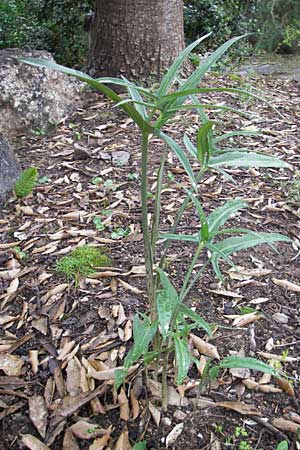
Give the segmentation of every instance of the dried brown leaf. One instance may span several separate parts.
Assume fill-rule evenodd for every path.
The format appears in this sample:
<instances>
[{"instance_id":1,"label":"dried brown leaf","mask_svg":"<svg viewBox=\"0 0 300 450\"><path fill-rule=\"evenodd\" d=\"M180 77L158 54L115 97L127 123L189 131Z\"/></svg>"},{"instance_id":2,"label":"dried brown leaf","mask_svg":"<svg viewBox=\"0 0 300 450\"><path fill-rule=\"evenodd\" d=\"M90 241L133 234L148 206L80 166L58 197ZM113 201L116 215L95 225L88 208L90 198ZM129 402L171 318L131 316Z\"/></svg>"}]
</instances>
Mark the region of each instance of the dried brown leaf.
<instances>
[{"instance_id":1,"label":"dried brown leaf","mask_svg":"<svg viewBox=\"0 0 300 450\"><path fill-rule=\"evenodd\" d=\"M21 439L24 445L31 450L51 450L49 447L44 444L39 440L35 437L29 434L26 434L22 436L22 439Z\"/></svg>"},{"instance_id":2,"label":"dried brown leaf","mask_svg":"<svg viewBox=\"0 0 300 450\"><path fill-rule=\"evenodd\" d=\"M107 430L99 428L99 426L91 423L84 420L80 420L77 422L69 428L72 432L74 436L78 437L80 439L92 439L107 433Z\"/></svg>"},{"instance_id":3,"label":"dried brown leaf","mask_svg":"<svg viewBox=\"0 0 300 450\"><path fill-rule=\"evenodd\" d=\"M90 445L89 450L103 450L107 445L110 439L110 434L108 433L99 438L95 439L91 446Z\"/></svg>"},{"instance_id":4,"label":"dried brown leaf","mask_svg":"<svg viewBox=\"0 0 300 450\"><path fill-rule=\"evenodd\" d=\"M275 418L274 420L273 418L272 425L275 427L281 430L294 433L297 433L300 428L300 424L298 423L293 422L293 421L282 418Z\"/></svg>"},{"instance_id":5,"label":"dried brown leaf","mask_svg":"<svg viewBox=\"0 0 300 450\"><path fill-rule=\"evenodd\" d=\"M81 388L81 365L79 361L76 357L73 357L68 363L66 370L67 375L66 384L66 388L68 393L72 396L76 396L82 391Z\"/></svg>"},{"instance_id":6,"label":"dried brown leaf","mask_svg":"<svg viewBox=\"0 0 300 450\"><path fill-rule=\"evenodd\" d=\"M183 430L184 424L183 422L176 425L167 436L166 439L166 448L167 448L175 442L181 434Z\"/></svg>"},{"instance_id":7,"label":"dried brown leaf","mask_svg":"<svg viewBox=\"0 0 300 450\"><path fill-rule=\"evenodd\" d=\"M30 418L37 430L43 438L45 438L47 423L47 419L48 415L47 406L43 396L37 395L36 396L30 397L29 400L29 416Z\"/></svg>"},{"instance_id":8,"label":"dried brown leaf","mask_svg":"<svg viewBox=\"0 0 300 450\"><path fill-rule=\"evenodd\" d=\"M287 290L295 292L300 292L300 286L287 280L281 280L273 277L272 280L273 283Z\"/></svg>"},{"instance_id":9,"label":"dried brown leaf","mask_svg":"<svg viewBox=\"0 0 300 450\"><path fill-rule=\"evenodd\" d=\"M134 420L138 417L140 413L140 409L138 400L137 399L133 387L130 391L130 398L132 410L132 419Z\"/></svg>"},{"instance_id":10,"label":"dried brown leaf","mask_svg":"<svg viewBox=\"0 0 300 450\"><path fill-rule=\"evenodd\" d=\"M201 353L207 356L209 356L213 358L220 359L217 349L213 344L208 343L194 334L190 333L190 336L192 340L192 342L195 348Z\"/></svg>"},{"instance_id":11,"label":"dried brown leaf","mask_svg":"<svg viewBox=\"0 0 300 450\"><path fill-rule=\"evenodd\" d=\"M61 450L80 450L80 448L75 436L74 435L69 427L65 432L63 442L63 449Z\"/></svg>"},{"instance_id":12,"label":"dried brown leaf","mask_svg":"<svg viewBox=\"0 0 300 450\"><path fill-rule=\"evenodd\" d=\"M118 439L116 443L115 450L132 450L132 447L129 440L128 431L126 428L121 434Z\"/></svg>"},{"instance_id":13,"label":"dried brown leaf","mask_svg":"<svg viewBox=\"0 0 300 450\"><path fill-rule=\"evenodd\" d=\"M259 416L262 414L258 411L257 406L251 405L236 401L231 402L229 401L226 401L222 402L216 402L216 406L235 411L243 415L254 415Z\"/></svg>"},{"instance_id":14,"label":"dried brown leaf","mask_svg":"<svg viewBox=\"0 0 300 450\"><path fill-rule=\"evenodd\" d=\"M160 410L149 401L148 403L149 407L149 410L154 421L157 426L158 428L160 423L161 418L161 414Z\"/></svg>"},{"instance_id":15,"label":"dried brown leaf","mask_svg":"<svg viewBox=\"0 0 300 450\"><path fill-rule=\"evenodd\" d=\"M2 370L6 375L11 376L15 376L17 377L21 375L24 362L21 358L15 355L11 355L7 353L0 353L0 370Z\"/></svg>"},{"instance_id":16,"label":"dried brown leaf","mask_svg":"<svg viewBox=\"0 0 300 450\"><path fill-rule=\"evenodd\" d=\"M128 421L130 416L129 402L128 401L124 388L121 388L120 392L118 396L118 400L120 407L120 418L123 420Z\"/></svg>"}]
</instances>

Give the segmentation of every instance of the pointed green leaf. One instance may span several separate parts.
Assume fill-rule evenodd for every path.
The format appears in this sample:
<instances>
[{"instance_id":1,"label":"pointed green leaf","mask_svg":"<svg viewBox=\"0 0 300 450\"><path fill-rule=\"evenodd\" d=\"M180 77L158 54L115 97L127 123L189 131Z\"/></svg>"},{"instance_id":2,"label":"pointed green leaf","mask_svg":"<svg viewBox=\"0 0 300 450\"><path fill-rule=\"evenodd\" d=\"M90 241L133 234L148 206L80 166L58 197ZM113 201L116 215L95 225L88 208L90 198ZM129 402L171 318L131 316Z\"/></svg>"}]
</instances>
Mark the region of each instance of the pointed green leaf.
<instances>
[{"instance_id":1,"label":"pointed green leaf","mask_svg":"<svg viewBox=\"0 0 300 450\"><path fill-rule=\"evenodd\" d=\"M196 141L197 153L197 157L202 166L206 167L210 157L212 149L212 128L215 122L209 121L200 127L197 133Z\"/></svg>"},{"instance_id":2,"label":"pointed green leaf","mask_svg":"<svg viewBox=\"0 0 300 450\"><path fill-rule=\"evenodd\" d=\"M115 102L119 102L123 100L118 94L108 87L84 73L55 63L52 61L40 59L32 58L19 58L19 60L23 62L34 66L47 68L61 72L75 77L91 86L100 91L104 94L109 98ZM135 106L129 104L125 104L120 106L126 114L133 119L140 129L146 132L152 133L153 132L152 128L143 118L134 107Z\"/></svg>"},{"instance_id":3,"label":"pointed green leaf","mask_svg":"<svg viewBox=\"0 0 300 450\"><path fill-rule=\"evenodd\" d=\"M186 148L193 157L197 158L197 150L196 146L192 143L188 136L185 133L183 140L184 144Z\"/></svg>"},{"instance_id":4,"label":"pointed green leaf","mask_svg":"<svg viewBox=\"0 0 300 450\"><path fill-rule=\"evenodd\" d=\"M157 270L158 273L160 278L160 281L164 289L167 293L168 296L173 299L175 303L178 303L178 296L177 292L175 288L170 281L165 273L162 269L158 267Z\"/></svg>"},{"instance_id":5,"label":"pointed green leaf","mask_svg":"<svg viewBox=\"0 0 300 450\"><path fill-rule=\"evenodd\" d=\"M116 389L120 389L119 388L125 381L128 371L127 369L117 369L114 373L115 377L114 384Z\"/></svg>"},{"instance_id":6,"label":"pointed green leaf","mask_svg":"<svg viewBox=\"0 0 300 450\"><path fill-rule=\"evenodd\" d=\"M144 120L147 120L147 111L144 104L142 104L143 100L142 96L140 94L139 90L134 86L124 77L122 77L128 84L127 88L129 93L134 101L139 102L141 103L139 104L136 103L135 106L140 115L142 116Z\"/></svg>"},{"instance_id":7,"label":"pointed green leaf","mask_svg":"<svg viewBox=\"0 0 300 450\"><path fill-rule=\"evenodd\" d=\"M157 306L158 320L161 328L161 332L164 340L168 337L169 328L170 324L175 307L178 302L178 296L175 297L169 293L164 289L158 292L157 297Z\"/></svg>"},{"instance_id":8,"label":"pointed green leaf","mask_svg":"<svg viewBox=\"0 0 300 450\"><path fill-rule=\"evenodd\" d=\"M247 35L242 35L244 36L235 37L231 39L222 45L215 51L202 63L200 65L190 76L183 84L180 89L181 91L192 89L196 87L202 79L203 77L211 68L223 55L233 44L246 36Z\"/></svg>"},{"instance_id":9,"label":"pointed green leaf","mask_svg":"<svg viewBox=\"0 0 300 450\"><path fill-rule=\"evenodd\" d=\"M212 167L224 166L245 167L264 167L285 168L289 168L290 165L279 159L275 157L259 154L251 152L240 152L230 151L217 156L212 156L209 161L209 166Z\"/></svg>"},{"instance_id":10,"label":"pointed green leaf","mask_svg":"<svg viewBox=\"0 0 300 450\"><path fill-rule=\"evenodd\" d=\"M198 314L188 307L182 303L180 306L180 312L184 315L188 317L192 320L210 336L212 335L211 329L209 324Z\"/></svg>"},{"instance_id":11,"label":"pointed green leaf","mask_svg":"<svg viewBox=\"0 0 300 450\"><path fill-rule=\"evenodd\" d=\"M192 43L182 51L174 61L164 76L162 80L159 88L157 92L157 96L160 97L164 96L168 91L172 84L180 68L185 60L195 47L198 45L212 33L209 33L201 37Z\"/></svg>"},{"instance_id":12,"label":"pointed green leaf","mask_svg":"<svg viewBox=\"0 0 300 450\"><path fill-rule=\"evenodd\" d=\"M184 168L195 190L197 189L197 186L195 177L188 158L182 148L170 137L161 131L159 130L154 130L155 134L159 137L172 149Z\"/></svg>"},{"instance_id":13,"label":"pointed green leaf","mask_svg":"<svg viewBox=\"0 0 300 450\"><path fill-rule=\"evenodd\" d=\"M228 132L223 134L222 135L215 138L214 139L214 143L217 143L230 138L240 136L257 136L263 134L262 132L258 131L245 131L241 130L241 131L232 132Z\"/></svg>"},{"instance_id":14,"label":"pointed green leaf","mask_svg":"<svg viewBox=\"0 0 300 450\"><path fill-rule=\"evenodd\" d=\"M181 385L187 376L191 360L190 352L189 350L187 341L183 338L177 337L179 336L174 336L175 348L176 371L176 384Z\"/></svg>"},{"instance_id":15,"label":"pointed green leaf","mask_svg":"<svg viewBox=\"0 0 300 450\"><path fill-rule=\"evenodd\" d=\"M271 366L255 358L234 356L229 356L220 361L219 366L221 368L244 368L262 372L270 374L276 377L280 377L278 371Z\"/></svg>"},{"instance_id":16,"label":"pointed green leaf","mask_svg":"<svg viewBox=\"0 0 300 450\"><path fill-rule=\"evenodd\" d=\"M225 222L229 219L231 215L244 208L247 208L248 204L244 201L239 199L228 200L223 206L217 208L208 216L207 220L209 228L210 233L218 231L220 227L224 225Z\"/></svg>"},{"instance_id":17,"label":"pointed green leaf","mask_svg":"<svg viewBox=\"0 0 300 450\"><path fill-rule=\"evenodd\" d=\"M290 238L281 234L275 233L268 233L262 232L258 233L250 232L242 236L230 237L226 239L216 243L211 247L209 243L207 246L212 252L211 262L215 271L218 276L220 276L219 261L220 258L224 258L229 262L227 258L235 252L263 244L269 244L280 241L285 242L291 242Z\"/></svg>"},{"instance_id":18,"label":"pointed green leaf","mask_svg":"<svg viewBox=\"0 0 300 450\"><path fill-rule=\"evenodd\" d=\"M157 328L157 323L150 324L152 323L150 321L145 315L142 321L138 315L135 315L133 322L133 332L134 342L133 346L125 357L124 364L125 369L130 368L132 364L136 362L142 355L148 351L148 347L154 336L156 332Z\"/></svg>"},{"instance_id":19,"label":"pointed green leaf","mask_svg":"<svg viewBox=\"0 0 300 450\"><path fill-rule=\"evenodd\" d=\"M199 234L195 235L181 235L169 233L160 233L159 236L160 239L172 240L181 241L185 241L189 242L198 243L200 242L200 238Z\"/></svg>"}]
</instances>

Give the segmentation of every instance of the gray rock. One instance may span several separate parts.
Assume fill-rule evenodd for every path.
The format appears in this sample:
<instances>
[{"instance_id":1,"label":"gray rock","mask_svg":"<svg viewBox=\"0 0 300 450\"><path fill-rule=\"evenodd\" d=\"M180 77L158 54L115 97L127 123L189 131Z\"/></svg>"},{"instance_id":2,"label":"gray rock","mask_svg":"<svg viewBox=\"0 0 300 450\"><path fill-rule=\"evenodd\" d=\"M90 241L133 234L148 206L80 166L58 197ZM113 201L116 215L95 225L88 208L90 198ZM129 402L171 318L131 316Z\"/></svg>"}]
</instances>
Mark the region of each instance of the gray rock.
<instances>
[{"instance_id":1,"label":"gray rock","mask_svg":"<svg viewBox=\"0 0 300 450\"><path fill-rule=\"evenodd\" d=\"M4 203L8 195L12 189L14 185L16 180L21 172L21 167L19 163L16 159L8 143L4 138L0 136L0 207Z\"/></svg>"},{"instance_id":2,"label":"gray rock","mask_svg":"<svg viewBox=\"0 0 300 450\"><path fill-rule=\"evenodd\" d=\"M274 321L278 323L287 324L289 319L287 315L278 312L278 313L273 314L272 317Z\"/></svg>"},{"instance_id":3,"label":"gray rock","mask_svg":"<svg viewBox=\"0 0 300 450\"><path fill-rule=\"evenodd\" d=\"M74 146L73 159L78 160L84 160L89 159L92 157L89 151L86 147L83 147L78 144L75 143Z\"/></svg>"},{"instance_id":4,"label":"gray rock","mask_svg":"<svg viewBox=\"0 0 300 450\"><path fill-rule=\"evenodd\" d=\"M35 67L19 62L17 57L32 57L54 61L50 53L43 51L34 50L30 51L21 49L13 49L4 49L0 50L0 132L6 136L15 136L31 129L38 129L47 131L51 125L62 119L68 112L72 110L79 97L80 88L81 84L73 78L53 70Z\"/></svg>"},{"instance_id":5,"label":"gray rock","mask_svg":"<svg viewBox=\"0 0 300 450\"><path fill-rule=\"evenodd\" d=\"M112 154L112 161L113 165L118 166L123 166L128 164L130 157L130 153L125 151L117 151Z\"/></svg>"},{"instance_id":6,"label":"gray rock","mask_svg":"<svg viewBox=\"0 0 300 450\"><path fill-rule=\"evenodd\" d=\"M99 154L100 158L105 161L110 161L112 159L111 154L108 154L110 153L100 151Z\"/></svg>"}]
</instances>

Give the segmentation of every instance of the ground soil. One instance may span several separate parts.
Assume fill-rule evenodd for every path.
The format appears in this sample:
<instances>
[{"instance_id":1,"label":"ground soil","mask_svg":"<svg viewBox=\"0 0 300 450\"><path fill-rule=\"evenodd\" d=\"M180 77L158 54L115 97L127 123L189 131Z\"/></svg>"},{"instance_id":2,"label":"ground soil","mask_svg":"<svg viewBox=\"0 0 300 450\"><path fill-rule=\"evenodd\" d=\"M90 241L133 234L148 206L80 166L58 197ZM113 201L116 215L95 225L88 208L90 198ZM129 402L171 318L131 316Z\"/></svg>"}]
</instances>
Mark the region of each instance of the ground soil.
<instances>
[{"instance_id":1,"label":"ground soil","mask_svg":"<svg viewBox=\"0 0 300 450\"><path fill-rule=\"evenodd\" d=\"M139 366L122 397L117 398L110 383L98 398L80 403L82 398L104 384L87 369L90 361L97 373L121 365L124 355L130 346L130 326L135 313L147 311L143 262L139 184L140 163L139 134L133 123L97 93L86 93L85 107L76 111L45 136L38 129L16 139L13 144L23 168L36 165L41 179L31 195L21 200L10 198L0 215L1 275L0 279L1 323L0 355L10 354L23 362L21 371L7 371L0 357L0 390L0 450L26 449L23 436L28 434L36 437L53 450L93 449L104 448L91 437L68 441L64 430L77 423L81 419L110 430L109 448L130 449L126 439L127 429L131 444L145 439L148 449L166 449L166 438L176 425L183 424L182 433L167 448L193 450L200 449L275 449L280 441L288 440L290 449L298 448L297 435L273 424L274 418L299 419L300 411L299 399L300 285L299 247L300 220L300 143L299 124L300 120L299 83L269 79L243 78L211 74L205 82L209 85L256 87L262 90L278 111L263 103L242 99L242 104L227 96L215 98L254 113L249 119L226 113L216 116L218 132L254 127L263 130L262 135L238 141L240 146L280 157L292 165L293 169L230 169L233 180L227 180L215 172L207 176L199 188L199 197L207 214L230 198L244 198L250 206L231 220L230 225L288 235L294 242L275 244L277 252L265 245L236 254L233 261L242 271L236 272L226 264L221 264L226 281L221 285L210 268L194 287L187 302L209 322L219 325L210 341L222 358L238 352L267 362L281 356L280 368L291 378L292 388L285 386L282 392L260 392L259 386L278 388L274 380L264 380L252 390L246 387L241 376L225 370L200 392L195 383L200 377L195 365L191 368L182 401L162 413L158 427L147 409L148 400L160 411L160 401L145 384L145 374ZM98 277L80 280L77 286L55 270L56 261L81 244L104 246L112 262L111 268L97 270ZM161 231L167 231L184 194L188 180L178 161L169 154L162 203ZM184 272L193 254L191 244L176 243L169 248L168 271L174 284L180 288ZM171 136L180 141L184 132L194 135L198 125L198 116L194 111L177 116L166 128ZM46 435L38 432L29 408L30 398L46 398ZM152 143L149 191L153 192L163 144L154 139ZM190 209L180 224L179 231L188 234L199 230L199 219ZM245 312L244 307L262 312L261 319L235 327L234 320ZM130 152L130 162L124 166L112 165L111 157L118 151ZM225 402L251 405L251 411L243 414L223 406ZM74 401L76 405L63 422L57 420L57 407L65 408ZM134 385L139 410L134 420L133 399L128 405L126 400ZM78 145L91 153L87 159L79 159ZM112 231L128 230L128 236L113 239ZM97 230L94 217L101 217L105 230ZM261 373L251 373L252 381L261 382ZM15 269L20 271L5 277L2 272ZM205 254L199 259L199 267L207 259ZM45 408L40 406L36 415L41 416ZM149 209L153 208L153 199L149 194ZM101 213L105 210L111 211L105 216ZM200 330L198 335L206 339Z\"/></svg>"}]
</instances>

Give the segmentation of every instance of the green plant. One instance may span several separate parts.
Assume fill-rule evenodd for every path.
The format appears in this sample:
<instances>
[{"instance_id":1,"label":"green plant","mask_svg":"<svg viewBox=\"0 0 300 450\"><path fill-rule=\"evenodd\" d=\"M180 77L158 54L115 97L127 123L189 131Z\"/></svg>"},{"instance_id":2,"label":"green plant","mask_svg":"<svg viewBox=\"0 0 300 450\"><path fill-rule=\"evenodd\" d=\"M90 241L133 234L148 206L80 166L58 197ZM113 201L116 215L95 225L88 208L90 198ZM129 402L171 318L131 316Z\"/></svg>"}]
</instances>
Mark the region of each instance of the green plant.
<instances>
[{"instance_id":1,"label":"green plant","mask_svg":"<svg viewBox=\"0 0 300 450\"><path fill-rule=\"evenodd\" d=\"M24 170L16 181L15 183L14 190L16 197L20 198L25 197L32 193L33 190L37 182L38 178L38 171L36 167L31 167Z\"/></svg>"},{"instance_id":2,"label":"green plant","mask_svg":"<svg viewBox=\"0 0 300 450\"><path fill-rule=\"evenodd\" d=\"M96 272L95 268L97 267L110 266L110 260L108 256L104 253L104 250L97 247L93 247L88 245L84 245L76 248L71 252L70 256L65 256L58 260L55 267L57 271L65 275L69 280L74 279L76 287L77 286L81 277L86 277L91 275Z\"/></svg>"},{"instance_id":3,"label":"green plant","mask_svg":"<svg viewBox=\"0 0 300 450\"><path fill-rule=\"evenodd\" d=\"M185 305L185 300L210 263L218 278L223 280L219 264L221 259L234 266L231 256L235 252L266 243L270 245L277 241L290 242L289 238L277 233L255 232L242 228L224 228L225 223L234 214L248 207L247 203L240 199L233 199L220 206L207 216L197 195L198 185L209 171L213 170L232 180L231 175L225 171L227 167L289 167L286 163L276 158L240 149L222 148L228 138L257 134L256 132L242 131L227 133L220 136L214 136L214 121L210 120L206 114L206 110L218 113L224 111L249 117L244 112L228 106L201 102L196 95L207 94L211 92L225 92L232 95L246 95L263 100L255 94L233 88L217 88L197 87L210 69L235 42L239 41L241 37L231 39L216 50L184 81L178 80L178 73L183 63L193 49L208 36L204 36L188 46L177 58L163 78L157 90L153 92L126 79L108 78L94 79L83 73L46 61L30 59L22 59L25 63L51 68L76 77L99 90L116 103L138 126L142 135L141 180L142 224L149 310L147 314L137 314L133 321L133 334L134 342L124 361L124 369L115 371L115 383L118 388L125 380L128 370L134 363L142 358L146 366L153 361L156 367L154 373L156 379L161 376L163 409L167 408L168 403L167 376L170 359L175 361L175 381L179 386L186 379L192 360L188 344L189 333L192 329L200 328L211 337L212 333L211 326L197 313ZM171 149L184 168L189 180L189 186L182 191L185 196L169 233L160 233L161 197L168 149ZM187 242L194 246L194 254L188 267L181 287L178 292L164 270L164 263L171 241ZM163 127L173 119L174 115L185 109L197 109L201 123L194 143L186 134L184 138L184 147L163 131ZM152 218L152 223L148 223L149 150L152 135L162 140L165 145L160 156L160 166L158 172ZM226 357L217 365L210 368L207 376L212 378L217 376L219 370L227 368L242 367L269 373L276 377L281 376L274 368L254 358ZM176 233L178 226L186 210L191 207L195 209L201 230L195 235L184 235ZM122 98L105 84L124 86L127 90L128 98ZM201 254L206 255L205 249L211 254L197 271L196 266ZM199 172L195 173L190 162L189 156L200 164ZM158 260L156 249L161 238L163 243ZM223 239L225 233L231 236Z\"/></svg>"},{"instance_id":4,"label":"green plant","mask_svg":"<svg viewBox=\"0 0 300 450\"><path fill-rule=\"evenodd\" d=\"M288 450L288 442L285 440L282 441L277 445L276 450Z\"/></svg>"},{"instance_id":5,"label":"green plant","mask_svg":"<svg viewBox=\"0 0 300 450\"><path fill-rule=\"evenodd\" d=\"M239 442L239 450L251 450L251 446L250 445L247 441L243 440Z\"/></svg>"}]
</instances>

